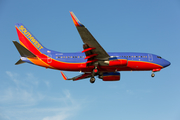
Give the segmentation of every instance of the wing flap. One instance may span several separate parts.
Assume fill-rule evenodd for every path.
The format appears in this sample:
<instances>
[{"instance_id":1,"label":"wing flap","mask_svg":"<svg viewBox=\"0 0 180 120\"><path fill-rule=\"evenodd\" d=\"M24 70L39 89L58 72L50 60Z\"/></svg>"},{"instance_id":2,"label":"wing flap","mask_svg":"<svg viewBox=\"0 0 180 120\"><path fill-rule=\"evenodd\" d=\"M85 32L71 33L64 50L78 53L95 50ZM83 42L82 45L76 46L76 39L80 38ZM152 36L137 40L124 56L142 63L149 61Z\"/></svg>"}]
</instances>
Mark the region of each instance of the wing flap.
<instances>
[{"instance_id":1,"label":"wing flap","mask_svg":"<svg viewBox=\"0 0 180 120\"><path fill-rule=\"evenodd\" d=\"M88 48L97 48L95 49L90 50L94 53L98 54L99 55L95 58L99 59L103 58L107 58L110 56L108 54L96 40L91 34L88 30L88 29L84 27L80 27L78 26L76 27L84 43L90 47Z\"/></svg>"}]
</instances>

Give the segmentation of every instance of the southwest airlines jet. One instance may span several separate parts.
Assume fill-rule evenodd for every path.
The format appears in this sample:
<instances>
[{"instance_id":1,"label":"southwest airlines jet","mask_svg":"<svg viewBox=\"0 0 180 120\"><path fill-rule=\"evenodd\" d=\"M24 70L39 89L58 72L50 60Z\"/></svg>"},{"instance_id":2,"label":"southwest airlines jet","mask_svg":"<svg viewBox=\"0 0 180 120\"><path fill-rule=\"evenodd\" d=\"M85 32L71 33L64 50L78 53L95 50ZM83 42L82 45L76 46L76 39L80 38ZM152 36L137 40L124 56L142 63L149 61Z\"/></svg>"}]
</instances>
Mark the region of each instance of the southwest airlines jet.
<instances>
[{"instance_id":1,"label":"southwest airlines jet","mask_svg":"<svg viewBox=\"0 0 180 120\"><path fill-rule=\"evenodd\" d=\"M13 41L14 44L21 55L20 60L15 64L17 65L25 62L44 67L53 69L60 70L62 75L65 80L71 80L75 81L87 78L90 78L90 82L93 83L95 82L95 76L97 76L104 81L116 81L120 80L120 73L117 71L152 71L151 77L155 76L154 72L160 71L162 69L170 65L170 62L157 55L152 54L148 53L123 52L106 52L103 48L92 35L88 30L77 18L71 11L70 13L71 17L82 39L83 43L83 51L78 53L77 52L73 53L66 53L58 52L48 49L41 44L30 32L23 24L19 23L16 24L15 27L16 28L20 43ZM62 71L79 71L84 73L80 75L72 78L67 78Z\"/></svg>"}]
</instances>

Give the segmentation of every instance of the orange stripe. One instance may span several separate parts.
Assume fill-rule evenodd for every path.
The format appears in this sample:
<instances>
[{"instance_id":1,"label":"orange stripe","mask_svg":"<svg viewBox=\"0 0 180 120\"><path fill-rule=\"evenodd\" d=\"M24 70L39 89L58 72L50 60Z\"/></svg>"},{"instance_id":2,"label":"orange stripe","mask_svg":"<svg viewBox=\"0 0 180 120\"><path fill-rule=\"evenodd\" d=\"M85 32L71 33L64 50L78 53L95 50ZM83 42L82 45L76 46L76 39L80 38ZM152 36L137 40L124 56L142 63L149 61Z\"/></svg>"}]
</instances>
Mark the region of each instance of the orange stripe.
<instances>
[{"instance_id":1,"label":"orange stripe","mask_svg":"<svg viewBox=\"0 0 180 120\"><path fill-rule=\"evenodd\" d=\"M37 57L35 58L28 58L30 61L36 65L37 65L48 68L54 68L44 62L40 59Z\"/></svg>"}]
</instances>

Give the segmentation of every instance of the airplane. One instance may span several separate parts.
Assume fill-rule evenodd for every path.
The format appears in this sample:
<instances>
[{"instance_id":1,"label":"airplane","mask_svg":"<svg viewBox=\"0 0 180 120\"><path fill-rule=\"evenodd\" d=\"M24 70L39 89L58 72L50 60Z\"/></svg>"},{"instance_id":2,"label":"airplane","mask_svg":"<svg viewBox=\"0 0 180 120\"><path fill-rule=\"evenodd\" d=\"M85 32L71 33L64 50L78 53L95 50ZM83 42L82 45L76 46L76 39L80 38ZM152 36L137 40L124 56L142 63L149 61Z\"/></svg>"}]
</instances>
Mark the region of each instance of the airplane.
<instances>
[{"instance_id":1,"label":"airplane","mask_svg":"<svg viewBox=\"0 0 180 120\"><path fill-rule=\"evenodd\" d=\"M29 63L43 67L58 70L60 70L64 80L71 80L75 81L87 78L90 78L90 82L93 83L95 82L95 76L104 81L120 81L120 71L152 71L151 77L155 76L154 72L157 72L171 64L170 62L157 55L149 53L124 52L106 52L103 48L88 30L78 19L74 14L74 13L70 11L70 14L75 25L82 39L83 43L83 52L66 53L58 52L48 49L41 44L30 32L23 24L19 23L15 24L15 26L18 36L20 43L13 41L14 44L21 56L19 61L14 64L17 65L24 63ZM63 71L78 71L84 74L71 78L67 78Z\"/></svg>"}]
</instances>

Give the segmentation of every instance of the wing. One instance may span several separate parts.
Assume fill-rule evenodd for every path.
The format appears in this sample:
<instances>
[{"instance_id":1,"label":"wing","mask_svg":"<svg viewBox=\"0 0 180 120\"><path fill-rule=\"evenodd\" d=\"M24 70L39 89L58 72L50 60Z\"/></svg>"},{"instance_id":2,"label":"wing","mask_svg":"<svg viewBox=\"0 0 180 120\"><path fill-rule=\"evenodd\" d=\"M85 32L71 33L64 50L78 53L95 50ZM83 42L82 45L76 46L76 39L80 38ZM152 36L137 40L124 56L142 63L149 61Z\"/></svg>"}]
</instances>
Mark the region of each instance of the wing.
<instances>
[{"instance_id":1,"label":"wing","mask_svg":"<svg viewBox=\"0 0 180 120\"><path fill-rule=\"evenodd\" d=\"M62 76L64 80L71 80L75 81L87 78L91 77L91 73L85 73L75 77L71 78L67 78L65 74L61 71Z\"/></svg>"},{"instance_id":2,"label":"wing","mask_svg":"<svg viewBox=\"0 0 180 120\"><path fill-rule=\"evenodd\" d=\"M104 60L109 58L109 55L108 54L96 40L88 30L77 18L73 13L74 12L70 12L72 19L82 39L84 43L84 46L83 44L84 51L81 52L85 52L86 56L86 59L88 59L88 62L91 63L92 63L99 60Z\"/></svg>"}]
</instances>

